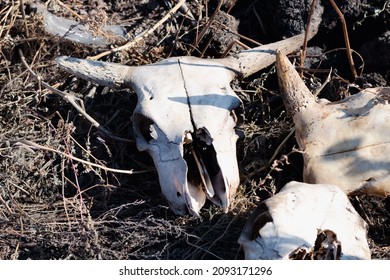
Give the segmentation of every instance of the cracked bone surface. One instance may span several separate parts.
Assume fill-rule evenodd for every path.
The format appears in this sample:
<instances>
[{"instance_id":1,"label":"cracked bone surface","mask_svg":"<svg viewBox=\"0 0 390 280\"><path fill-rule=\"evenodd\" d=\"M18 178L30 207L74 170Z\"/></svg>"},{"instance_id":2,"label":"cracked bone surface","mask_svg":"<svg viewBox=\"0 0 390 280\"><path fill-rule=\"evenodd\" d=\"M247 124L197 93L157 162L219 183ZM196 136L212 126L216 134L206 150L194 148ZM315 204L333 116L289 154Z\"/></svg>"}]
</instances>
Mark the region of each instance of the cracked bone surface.
<instances>
[{"instance_id":1,"label":"cracked bone surface","mask_svg":"<svg viewBox=\"0 0 390 280\"><path fill-rule=\"evenodd\" d=\"M390 106L388 102L390 98L390 88L369 88L338 102L330 102L325 99L316 99L308 89L286 56L279 52L276 64L279 82L287 112L292 115L295 125L295 133L298 144L303 153L304 163L304 181L310 183L325 183L337 185L346 193L351 195L364 193L369 195L386 196L390 194L390 160L388 156L390 149Z\"/></svg>"},{"instance_id":2,"label":"cracked bone surface","mask_svg":"<svg viewBox=\"0 0 390 280\"><path fill-rule=\"evenodd\" d=\"M314 248L320 247L334 259L338 258L341 250L341 259L370 259L371 255L367 240L367 224L358 214L353 207L345 193L339 188L333 185L323 184L315 185L292 181L284 186L280 192L268 199L261 202L251 215L240 236L238 242L244 249L246 259L290 259L299 251L309 255ZM318 245L318 233L328 233L324 240Z\"/></svg>"},{"instance_id":3,"label":"cracked bone surface","mask_svg":"<svg viewBox=\"0 0 390 280\"><path fill-rule=\"evenodd\" d=\"M133 115L133 124L138 149L149 153L153 159L157 170L162 191L172 210L177 214L183 215L188 211L195 216L199 216L199 211L207 199L221 206L226 213L239 184L239 174L236 155L236 142L238 137L235 131L236 121L234 110L240 106L241 102L230 86L230 82L235 78L248 76L274 63L277 49L287 53L295 51L303 44L304 33L287 39L241 52L233 56L221 59L204 59L193 57L172 57L153 64L134 67L111 63L66 57L60 57L56 59L60 67L70 73L98 84L114 88L128 87L134 90L138 97L138 102ZM319 6L316 10L309 39L316 33L323 7Z\"/></svg>"}]
</instances>

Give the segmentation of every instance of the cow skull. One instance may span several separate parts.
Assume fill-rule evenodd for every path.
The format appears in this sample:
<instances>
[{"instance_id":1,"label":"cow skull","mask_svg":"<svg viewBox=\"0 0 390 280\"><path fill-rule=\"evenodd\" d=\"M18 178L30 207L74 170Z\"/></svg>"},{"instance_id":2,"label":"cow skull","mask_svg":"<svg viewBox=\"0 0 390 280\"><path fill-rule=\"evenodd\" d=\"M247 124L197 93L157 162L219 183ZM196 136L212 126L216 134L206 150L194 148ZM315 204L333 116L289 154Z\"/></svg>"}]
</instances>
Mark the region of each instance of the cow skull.
<instances>
[{"instance_id":1,"label":"cow skull","mask_svg":"<svg viewBox=\"0 0 390 280\"><path fill-rule=\"evenodd\" d=\"M370 259L371 255L367 240L367 224L358 214L353 207L345 193L339 188L333 185L323 184L312 185L293 181L285 185L279 193L261 203L251 215L240 236L238 242L244 249L246 259L297 259L301 258L326 259Z\"/></svg>"},{"instance_id":2,"label":"cow skull","mask_svg":"<svg viewBox=\"0 0 390 280\"><path fill-rule=\"evenodd\" d=\"M138 102L133 117L133 125L139 150L148 152L154 160L163 194L174 212L181 215L185 214L187 210L195 216L199 216L199 211L207 198L221 207L226 212L239 184L239 175L236 156L236 148L237 134L235 133L236 119L234 112L240 105L240 101L230 86L230 82L237 77L246 77L274 63L276 50L281 50L286 53L293 52L301 46L304 40L304 33L281 41L241 52L233 56L221 59L204 59L193 57L172 57L153 64L135 67L68 57L59 57L56 61L62 69L77 76L102 85L114 88L126 87L134 90L138 97ZM322 6L318 5L313 19L312 28L308 35L310 39L316 32L321 18Z\"/></svg>"},{"instance_id":3,"label":"cow skull","mask_svg":"<svg viewBox=\"0 0 390 280\"><path fill-rule=\"evenodd\" d=\"M364 90L339 102L330 102L324 99L316 99L303 82L288 59L282 53L278 53L276 65L281 91L287 111L293 116L296 132L296 138L304 158L304 181L310 183L324 183L337 185L348 194L356 194L363 193L381 196L386 196L390 194L390 162L388 155L390 148L390 106L388 102L390 95L390 88L373 88Z\"/></svg>"},{"instance_id":4,"label":"cow skull","mask_svg":"<svg viewBox=\"0 0 390 280\"><path fill-rule=\"evenodd\" d=\"M59 57L56 61L66 71L99 84L111 87L128 87L133 89L139 98L133 117L133 123L138 150L149 152L157 170L162 191L174 212L181 215L185 214L187 209L196 216L207 198L222 206L224 212L228 210L230 197L233 196L239 184L239 175L236 156L236 140L234 110L240 106L240 100L231 88L230 83L236 76L247 76L272 63L275 58L274 52L279 47L291 52L301 45L303 37L300 35L286 40L253 50L240 53L237 57L231 57L223 59L203 59L192 57L175 57L163 60L155 64L133 67L109 63L65 57Z\"/></svg>"}]
</instances>

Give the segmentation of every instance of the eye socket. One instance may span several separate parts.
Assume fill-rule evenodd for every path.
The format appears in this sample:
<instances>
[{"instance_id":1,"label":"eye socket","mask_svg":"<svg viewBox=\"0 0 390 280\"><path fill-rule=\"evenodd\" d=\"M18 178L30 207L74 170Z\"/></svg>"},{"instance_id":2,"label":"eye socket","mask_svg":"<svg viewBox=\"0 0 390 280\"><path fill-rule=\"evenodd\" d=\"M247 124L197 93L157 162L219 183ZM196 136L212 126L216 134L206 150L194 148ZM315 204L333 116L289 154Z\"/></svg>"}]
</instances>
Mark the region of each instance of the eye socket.
<instances>
[{"instance_id":1,"label":"eye socket","mask_svg":"<svg viewBox=\"0 0 390 280\"><path fill-rule=\"evenodd\" d=\"M149 118L139 114L135 114L134 117L134 119L136 126L137 129L142 136L146 142L150 143L150 141L154 140L153 133L155 133L155 131L153 128L154 122Z\"/></svg>"}]
</instances>

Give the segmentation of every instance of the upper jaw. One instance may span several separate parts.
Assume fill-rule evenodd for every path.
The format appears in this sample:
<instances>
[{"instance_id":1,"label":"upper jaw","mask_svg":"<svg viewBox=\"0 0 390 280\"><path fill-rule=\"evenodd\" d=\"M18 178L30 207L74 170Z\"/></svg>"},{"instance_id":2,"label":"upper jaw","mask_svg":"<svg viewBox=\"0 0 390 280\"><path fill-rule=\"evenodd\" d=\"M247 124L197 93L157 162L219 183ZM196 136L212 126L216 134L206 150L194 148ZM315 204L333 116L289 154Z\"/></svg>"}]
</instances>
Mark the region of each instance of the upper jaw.
<instances>
[{"instance_id":1,"label":"upper jaw","mask_svg":"<svg viewBox=\"0 0 390 280\"><path fill-rule=\"evenodd\" d=\"M228 211L230 204L230 199L237 189L239 182L238 166L237 162L235 149L227 151L216 152L214 145L201 144L188 141L188 137L183 143L183 149L180 148L182 156L173 160L164 161L155 153L150 153L153 158L158 172L160 184L164 195L168 201L170 207L175 214L183 215L188 212L193 215L199 217L200 210L208 199L222 208L224 212Z\"/></svg>"}]
</instances>

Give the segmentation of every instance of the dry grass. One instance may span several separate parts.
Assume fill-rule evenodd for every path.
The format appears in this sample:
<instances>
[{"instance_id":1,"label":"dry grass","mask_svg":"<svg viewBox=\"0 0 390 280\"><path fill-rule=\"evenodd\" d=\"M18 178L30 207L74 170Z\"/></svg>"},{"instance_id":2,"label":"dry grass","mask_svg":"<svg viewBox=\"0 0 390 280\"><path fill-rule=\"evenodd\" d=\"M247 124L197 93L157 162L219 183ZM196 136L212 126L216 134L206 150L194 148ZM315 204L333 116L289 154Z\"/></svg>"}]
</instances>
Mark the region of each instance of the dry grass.
<instances>
[{"instance_id":1,"label":"dry grass","mask_svg":"<svg viewBox=\"0 0 390 280\"><path fill-rule=\"evenodd\" d=\"M235 81L235 88L246 105L244 130L246 137L238 145L242 183L231 211L225 214L213 205L207 205L201 214L201 220L189 216L177 217L172 214L162 196L151 159L143 153L138 152L133 141L131 115L137 101L131 91L112 91L66 75L56 68L54 58L59 55L85 57L98 54L101 50L81 45L48 35L43 31L42 18L28 12L23 16L19 1L5 0L0 5L0 259L243 259L243 253L236 241L249 214L258 201L271 195L287 181L299 178L302 169L300 155L294 149L295 142L291 134L292 123L284 114L283 107L275 88L267 89L265 83L275 78L272 69L253 80ZM220 26L226 25L226 16L212 17L212 5L206 7L211 10L206 15L204 6L193 4L189 6L195 16L195 22L179 16L169 19L135 47L109 55L105 60L135 65L153 62L173 55L202 54L211 56L222 55L233 40L237 40L237 33L231 35L231 41L221 43L212 31L221 31ZM149 7L141 1L122 1L123 5L106 10L112 22L126 22L131 28L131 37L154 26L168 10L163 7ZM23 65L19 50L23 53L27 63L45 82L82 100L87 113L100 123L111 135L106 134L94 127L65 100L43 87ZM59 16L74 17L70 10L82 15L91 11L93 7L83 6L81 1L61 1L68 9L52 0L51 5ZM110 172L87 163L123 170L145 171L133 175ZM377 257L388 258L389 254L388 245L377 248ZM27 145L25 139L40 146ZM201 41L198 36L201 32L205 35ZM230 7L222 7L225 11Z\"/></svg>"}]
</instances>

